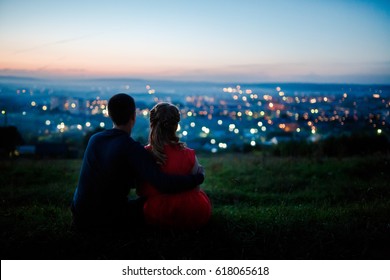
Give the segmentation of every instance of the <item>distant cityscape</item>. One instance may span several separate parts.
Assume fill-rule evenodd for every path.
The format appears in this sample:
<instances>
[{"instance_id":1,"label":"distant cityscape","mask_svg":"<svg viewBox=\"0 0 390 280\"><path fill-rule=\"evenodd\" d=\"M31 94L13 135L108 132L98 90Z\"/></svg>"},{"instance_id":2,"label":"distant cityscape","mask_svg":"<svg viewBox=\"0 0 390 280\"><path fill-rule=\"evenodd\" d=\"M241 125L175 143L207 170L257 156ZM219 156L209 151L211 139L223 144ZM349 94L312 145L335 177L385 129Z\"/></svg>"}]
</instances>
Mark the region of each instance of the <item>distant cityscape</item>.
<instances>
[{"instance_id":1,"label":"distant cityscape","mask_svg":"<svg viewBox=\"0 0 390 280\"><path fill-rule=\"evenodd\" d=\"M69 82L56 84L37 80L27 80L12 78L0 78L0 127L15 126L24 140L15 152L19 154L34 153L37 145L44 143L63 144L77 156L81 156L86 144L86 136L98 130L112 128L112 123L108 116L107 105L109 97L118 92L128 93L135 98L137 107L137 120L132 136L143 144L147 143L149 120L149 111L157 102L171 102L179 107L181 114L181 121L177 132L182 141L191 147L200 151L215 153L233 150L254 149L264 146L276 145L290 140L315 142L329 137L357 133L365 133L373 135L390 135L390 85L294 84L241 84L183 83L134 80L108 80L84 81L73 84Z\"/></svg>"}]
</instances>

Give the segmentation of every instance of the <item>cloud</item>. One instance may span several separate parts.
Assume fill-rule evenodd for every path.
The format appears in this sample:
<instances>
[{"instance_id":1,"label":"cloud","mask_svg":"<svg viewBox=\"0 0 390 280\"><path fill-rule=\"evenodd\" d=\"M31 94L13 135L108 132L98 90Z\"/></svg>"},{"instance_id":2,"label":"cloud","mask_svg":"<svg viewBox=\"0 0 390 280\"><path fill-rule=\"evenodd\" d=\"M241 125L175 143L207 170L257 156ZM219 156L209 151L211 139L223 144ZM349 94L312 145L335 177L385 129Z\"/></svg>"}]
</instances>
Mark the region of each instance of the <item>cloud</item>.
<instances>
[{"instance_id":1,"label":"cloud","mask_svg":"<svg viewBox=\"0 0 390 280\"><path fill-rule=\"evenodd\" d=\"M64 44L76 41L81 40L88 37L89 36L78 36L80 37L75 37L67 39L51 42L46 43L28 48L16 50L14 53L15 54L19 54L28 52L44 48L51 46L56 45Z\"/></svg>"},{"instance_id":2,"label":"cloud","mask_svg":"<svg viewBox=\"0 0 390 280\"><path fill-rule=\"evenodd\" d=\"M80 75L84 76L88 76L88 72L86 69L82 68L65 68L67 69L51 68L51 69L43 67L42 69L26 70L28 69L16 69L4 68L0 69L0 75L6 76L4 75L27 77L25 76L37 78L56 77L80 77Z\"/></svg>"},{"instance_id":3,"label":"cloud","mask_svg":"<svg viewBox=\"0 0 390 280\"><path fill-rule=\"evenodd\" d=\"M57 45L66 44L82 40L100 35L104 34L108 31L112 31L117 29L119 28L115 28L113 29L107 30L78 36L73 37L55 41L51 42L44 43L39 45L23 49L16 50L13 54L19 54L28 52L41 49L44 48Z\"/></svg>"}]
</instances>

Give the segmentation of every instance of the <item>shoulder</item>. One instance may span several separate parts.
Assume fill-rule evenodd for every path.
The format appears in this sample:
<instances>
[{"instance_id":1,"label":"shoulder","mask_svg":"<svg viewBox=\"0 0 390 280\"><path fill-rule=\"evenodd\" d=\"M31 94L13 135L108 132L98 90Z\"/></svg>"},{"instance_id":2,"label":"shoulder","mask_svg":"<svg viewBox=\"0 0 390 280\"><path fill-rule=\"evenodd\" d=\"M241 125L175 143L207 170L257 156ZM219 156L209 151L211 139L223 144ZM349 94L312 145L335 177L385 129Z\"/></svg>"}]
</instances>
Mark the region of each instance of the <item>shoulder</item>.
<instances>
[{"instance_id":1,"label":"shoulder","mask_svg":"<svg viewBox=\"0 0 390 280\"><path fill-rule=\"evenodd\" d=\"M190 154L194 154L195 156L195 150L185 146L182 148L180 149L184 152L182 153Z\"/></svg>"},{"instance_id":2,"label":"shoulder","mask_svg":"<svg viewBox=\"0 0 390 280\"><path fill-rule=\"evenodd\" d=\"M136 163L147 161L152 161L154 162L152 155L140 142L134 140L133 138L129 137L129 139L126 143L126 148L122 150L123 154L127 156L130 160Z\"/></svg>"},{"instance_id":3,"label":"shoulder","mask_svg":"<svg viewBox=\"0 0 390 280\"><path fill-rule=\"evenodd\" d=\"M184 147L183 150L186 154L193 156L195 156L195 150L192 149L187 147Z\"/></svg>"},{"instance_id":4,"label":"shoulder","mask_svg":"<svg viewBox=\"0 0 390 280\"><path fill-rule=\"evenodd\" d=\"M196 157L195 150L189 148L185 148L187 155L187 156L190 161L192 165L194 165L196 161Z\"/></svg>"},{"instance_id":5,"label":"shoulder","mask_svg":"<svg viewBox=\"0 0 390 280\"><path fill-rule=\"evenodd\" d=\"M130 136L127 142L128 144L132 149L141 151L145 152L145 148L140 142L136 141L131 137Z\"/></svg>"},{"instance_id":6,"label":"shoulder","mask_svg":"<svg viewBox=\"0 0 390 280\"><path fill-rule=\"evenodd\" d=\"M100 131L92 134L90 138L91 139L97 139L101 137L102 137L107 134L107 130L102 130L104 131Z\"/></svg>"},{"instance_id":7,"label":"shoulder","mask_svg":"<svg viewBox=\"0 0 390 280\"><path fill-rule=\"evenodd\" d=\"M104 142L106 137L108 133L107 130L102 131L98 132L92 134L89 139L88 141L89 145L99 145L100 142Z\"/></svg>"},{"instance_id":8,"label":"shoulder","mask_svg":"<svg viewBox=\"0 0 390 280\"><path fill-rule=\"evenodd\" d=\"M171 154L175 154L186 157L187 158L191 160L195 158L195 150L192 149L187 147L182 147L178 145L170 145L165 147L167 155L169 156Z\"/></svg>"},{"instance_id":9,"label":"shoulder","mask_svg":"<svg viewBox=\"0 0 390 280\"><path fill-rule=\"evenodd\" d=\"M109 130L105 130L94 133L94 134L89 138L93 140L106 139L119 139L124 138L122 139L129 138L129 135L122 131L115 129L107 129Z\"/></svg>"},{"instance_id":10,"label":"shoulder","mask_svg":"<svg viewBox=\"0 0 390 280\"><path fill-rule=\"evenodd\" d=\"M164 150L167 152L174 152L187 153L193 150L185 146L178 145L174 144L167 144L164 146Z\"/></svg>"}]
</instances>

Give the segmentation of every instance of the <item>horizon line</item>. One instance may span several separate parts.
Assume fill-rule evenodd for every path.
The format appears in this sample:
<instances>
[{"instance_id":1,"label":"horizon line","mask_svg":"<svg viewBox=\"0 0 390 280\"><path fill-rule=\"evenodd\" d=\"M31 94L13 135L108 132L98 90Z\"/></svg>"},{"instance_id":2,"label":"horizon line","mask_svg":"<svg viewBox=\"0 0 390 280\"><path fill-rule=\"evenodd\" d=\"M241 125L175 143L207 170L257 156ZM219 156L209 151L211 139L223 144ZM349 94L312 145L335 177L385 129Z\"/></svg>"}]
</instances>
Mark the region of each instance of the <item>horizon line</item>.
<instances>
[{"instance_id":1,"label":"horizon line","mask_svg":"<svg viewBox=\"0 0 390 280\"><path fill-rule=\"evenodd\" d=\"M161 78L133 77L127 77L122 75L114 76L89 76L77 77L65 75L45 76L44 75L39 77L31 75L32 76L18 75L4 75L0 74L0 79L26 80L35 81L48 81L52 82L59 81L103 81L101 80L116 81L127 80L132 81L147 82L151 81L156 82L165 82L185 84L185 83L206 84L228 84L245 85L262 84L266 85L281 84L302 84L325 85L367 85L386 86L390 86L390 82L385 83L381 82L360 82L333 82L325 81L321 82L317 81L271 81L247 81L243 82L237 81L221 81L193 80L179 80L172 77Z\"/></svg>"}]
</instances>

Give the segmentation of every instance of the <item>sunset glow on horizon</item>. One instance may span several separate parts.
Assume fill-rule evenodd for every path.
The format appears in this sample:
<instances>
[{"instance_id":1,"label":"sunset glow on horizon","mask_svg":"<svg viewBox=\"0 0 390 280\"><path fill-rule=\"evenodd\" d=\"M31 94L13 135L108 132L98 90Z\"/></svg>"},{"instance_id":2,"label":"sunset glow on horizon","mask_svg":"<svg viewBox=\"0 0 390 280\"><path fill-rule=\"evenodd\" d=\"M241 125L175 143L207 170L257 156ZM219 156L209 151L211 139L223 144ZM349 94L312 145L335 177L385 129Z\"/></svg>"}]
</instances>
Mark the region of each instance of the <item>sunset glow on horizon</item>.
<instances>
[{"instance_id":1,"label":"sunset glow on horizon","mask_svg":"<svg viewBox=\"0 0 390 280\"><path fill-rule=\"evenodd\" d=\"M0 75L90 77L124 77L226 82L236 81L245 82L332 82L363 83L390 83L390 3L386 1L347 0L343 1L251 1L247 0L235 1L80 1L38 1L4 0L0 2Z\"/></svg>"}]
</instances>

